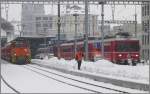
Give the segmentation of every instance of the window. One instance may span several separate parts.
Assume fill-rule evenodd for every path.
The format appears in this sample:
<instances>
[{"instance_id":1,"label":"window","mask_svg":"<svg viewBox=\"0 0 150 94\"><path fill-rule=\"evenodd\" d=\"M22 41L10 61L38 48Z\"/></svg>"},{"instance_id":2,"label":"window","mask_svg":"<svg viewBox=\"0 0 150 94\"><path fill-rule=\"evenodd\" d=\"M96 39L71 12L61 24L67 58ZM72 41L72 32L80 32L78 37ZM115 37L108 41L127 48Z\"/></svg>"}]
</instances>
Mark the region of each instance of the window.
<instances>
[{"instance_id":1,"label":"window","mask_svg":"<svg viewBox=\"0 0 150 94\"><path fill-rule=\"evenodd\" d=\"M144 45L144 35L142 35L142 45Z\"/></svg>"},{"instance_id":2,"label":"window","mask_svg":"<svg viewBox=\"0 0 150 94\"><path fill-rule=\"evenodd\" d=\"M41 24L40 23L36 23L36 27L41 27Z\"/></svg>"},{"instance_id":3,"label":"window","mask_svg":"<svg viewBox=\"0 0 150 94\"><path fill-rule=\"evenodd\" d=\"M48 20L48 17L43 17L43 20Z\"/></svg>"},{"instance_id":4,"label":"window","mask_svg":"<svg viewBox=\"0 0 150 94\"><path fill-rule=\"evenodd\" d=\"M52 17L49 17L50 22L52 19Z\"/></svg>"},{"instance_id":5,"label":"window","mask_svg":"<svg viewBox=\"0 0 150 94\"><path fill-rule=\"evenodd\" d=\"M63 52L71 52L72 51L71 47L63 47Z\"/></svg>"},{"instance_id":6,"label":"window","mask_svg":"<svg viewBox=\"0 0 150 94\"><path fill-rule=\"evenodd\" d=\"M36 17L36 20L41 20L41 17Z\"/></svg>"},{"instance_id":7,"label":"window","mask_svg":"<svg viewBox=\"0 0 150 94\"><path fill-rule=\"evenodd\" d=\"M129 52L139 51L140 47L139 49L139 43L137 42L118 42L116 46L116 51L121 52L128 52L131 51Z\"/></svg>"},{"instance_id":8,"label":"window","mask_svg":"<svg viewBox=\"0 0 150 94\"><path fill-rule=\"evenodd\" d=\"M142 16L144 16L144 7L142 7Z\"/></svg>"},{"instance_id":9,"label":"window","mask_svg":"<svg viewBox=\"0 0 150 94\"><path fill-rule=\"evenodd\" d=\"M49 28L52 28L52 23L49 23Z\"/></svg>"},{"instance_id":10,"label":"window","mask_svg":"<svg viewBox=\"0 0 150 94\"><path fill-rule=\"evenodd\" d=\"M44 23L43 26L44 27L48 27L48 24Z\"/></svg>"},{"instance_id":11,"label":"window","mask_svg":"<svg viewBox=\"0 0 150 94\"><path fill-rule=\"evenodd\" d=\"M148 4L147 7L147 15L150 15L150 6Z\"/></svg>"}]
</instances>

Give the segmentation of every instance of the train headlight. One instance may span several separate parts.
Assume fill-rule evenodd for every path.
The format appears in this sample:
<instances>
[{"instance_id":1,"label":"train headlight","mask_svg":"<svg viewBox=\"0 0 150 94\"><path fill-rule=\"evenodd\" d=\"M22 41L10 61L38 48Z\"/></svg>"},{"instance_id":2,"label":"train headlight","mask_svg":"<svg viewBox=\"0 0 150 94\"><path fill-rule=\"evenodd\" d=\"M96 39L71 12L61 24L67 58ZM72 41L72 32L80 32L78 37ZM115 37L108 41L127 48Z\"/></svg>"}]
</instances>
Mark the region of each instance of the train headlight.
<instances>
[{"instance_id":1,"label":"train headlight","mask_svg":"<svg viewBox=\"0 0 150 94\"><path fill-rule=\"evenodd\" d=\"M27 49L24 49L25 52L27 52Z\"/></svg>"},{"instance_id":2,"label":"train headlight","mask_svg":"<svg viewBox=\"0 0 150 94\"><path fill-rule=\"evenodd\" d=\"M121 54L117 55L120 57L123 55Z\"/></svg>"},{"instance_id":3,"label":"train headlight","mask_svg":"<svg viewBox=\"0 0 150 94\"><path fill-rule=\"evenodd\" d=\"M140 55L137 54L134 56L138 57Z\"/></svg>"},{"instance_id":4,"label":"train headlight","mask_svg":"<svg viewBox=\"0 0 150 94\"><path fill-rule=\"evenodd\" d=\"M27 56L30 56L30 54L27 54Z\"/></svg>"}]
</instances>

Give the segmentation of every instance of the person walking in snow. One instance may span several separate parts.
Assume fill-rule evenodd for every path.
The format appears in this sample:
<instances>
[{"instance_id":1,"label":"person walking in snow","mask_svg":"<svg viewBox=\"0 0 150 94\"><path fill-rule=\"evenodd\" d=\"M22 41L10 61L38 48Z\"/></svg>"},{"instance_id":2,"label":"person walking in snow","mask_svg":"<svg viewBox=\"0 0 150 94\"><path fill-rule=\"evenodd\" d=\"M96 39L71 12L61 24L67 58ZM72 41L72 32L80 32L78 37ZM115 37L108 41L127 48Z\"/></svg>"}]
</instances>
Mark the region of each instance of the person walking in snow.
<instances>
[{"instance_id":1,"label":"person walking in snow","mask_svg":"<svg viewBox=\"0 0 150 94\"><path fill-rule=\"evenodd\" d=\"M78 50L78 51L75 56L75 58L78 64L78 70L80 70L81 65L83 57L84 57L84 55L82 51L82 49Z\"/></svg>"}]
</instances>

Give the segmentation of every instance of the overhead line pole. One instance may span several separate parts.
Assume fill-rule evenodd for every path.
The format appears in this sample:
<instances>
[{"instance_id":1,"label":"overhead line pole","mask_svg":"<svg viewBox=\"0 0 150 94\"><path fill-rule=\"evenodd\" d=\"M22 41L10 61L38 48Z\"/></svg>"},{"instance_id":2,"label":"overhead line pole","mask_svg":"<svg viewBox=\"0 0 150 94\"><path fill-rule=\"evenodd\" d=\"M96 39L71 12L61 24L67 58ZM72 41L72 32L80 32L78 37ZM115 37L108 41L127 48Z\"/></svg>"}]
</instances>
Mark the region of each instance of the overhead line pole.
<instances>
[{"instance_id":1,"label":"overhead line pole","mask_svg":"<svg viewBox=\"0 0 150 94\"><path fill-rule=\"evenodd\" d=\"M88 0L85 0L85 49L84 47L85 51L85 60L88 60L88 31L89 33L88 24L89 24L88 19Z\"/></svg>"},{"instance_id":2,"label":"overhead line pole","mask_svg":"<svg viewBox=\"0 0 150 94\"><path fill-rule=\"evenodd\" d=\"M1 18L2 20L1 15L1 0L0 3L0 49L1 47L1 22L2 24L1 20L2 22ZM1 48L0 51L0 75L1 73L1 62L2 64L1 55ZM0 91L1 93L1 88ZM1 84L1 80L0 82ZM1 77L0 76L0 78L1 78Z\"/></svg>"},{"instance_id":3,"label":"overhead line pole","mask_svg":"<svg viewBox=\"0 0 150 94\"><path fill-rule=\"evenodd\" d=\"M135 14L135 36L137 39L137 14Z\"/></svg>"},{"instance_id":4,"label":"overhead line pole","mask_svg":"<svg viewBox=\"0 0 150 94\"><path fill-rule=\"evenodd\" d=\"M1 0L0 3L0 49L1 47L1 22L2 24L1 20L2 22L1 13ZM1 49L0 51L0 57L1 55Z\"/></svg>"},{"instance_id":5,"label":"overhead line pole","mask_svg":"<svg viewBox=\"0 0 150 94\"><path fill-rule=\"evenodd\" d=\"M60 19L60 1L58 1L58 24L57 22L58 28L58 34L57 38L58 36L57 47L57 51L58 59L60 59L60 24L61 26Z\"/></svg>"},{"instance_id":6,"label":"overhead line pole","mask_svg":"<svg viewBox=\"0 0 150 94\"><path fill-rule=\"evenodd\" d=\"M137 16L136 9L136 5L135 7L135 38L137 38Z\"/></svg>"},{"instance_id":7,"label":"overhead line pole","mask_svg":"<svg viewBox=\"0 0 150 94\"><path fill-rule=\"evenodd\" d=\"M101 3L101 21L102 19L101 24L101 39L102 37L101 48L102 58L104 58L104 2L99 2L100 5Z\"/></svg>"}]
</instances>

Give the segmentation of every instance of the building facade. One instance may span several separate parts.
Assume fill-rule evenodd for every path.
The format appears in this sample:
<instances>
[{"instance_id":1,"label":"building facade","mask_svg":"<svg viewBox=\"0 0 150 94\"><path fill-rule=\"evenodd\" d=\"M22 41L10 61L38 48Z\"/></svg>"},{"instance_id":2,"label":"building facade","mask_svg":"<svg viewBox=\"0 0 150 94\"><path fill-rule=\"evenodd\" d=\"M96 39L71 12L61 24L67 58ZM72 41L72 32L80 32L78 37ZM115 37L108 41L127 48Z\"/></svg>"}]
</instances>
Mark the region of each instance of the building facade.
<instances>
[{"instance_id":1,"label":"building facade","mask_svg":"<svg viewBox=\"0 0 150 94\"><path fill-rule=\"evenodd\" d=\"M83 38L84 34L85 34L84 19L84 14L79 14L78 13L77 18L76 20L74 14L63 14L65 15L61 15L61 21L60 34L60 38L63 39L71 40L75 38L75 30L77 29L76 33L76 38ZM57 15L37 15L36 17L35 15L35 19L34 17L36 23L35 28L37 34L40 35L44 35L44 34L49 37L57 37L58 33L57 20L58 19ZM98 33L97 26L98 28L97 20L97 16L95 15L89 15L89 36L95 36L97 35L98 37ZM76 27L75 25L76 23Z\"/></svg>"},{"instance_id":2,"label":"building facade","mask_svg":"<svg viewBox=\"0 0 150 94\"><path fill-rule=\"evenodd\" d=\"M36 37L37 35L35 28L35 16L38 15L44 15L45 11L44 10L44 5L40 4L22 4L22 9L21 24L22 24L21 27L22 33L22 37Z\"/></svg>"},{"instance_id":3,"label":"building facade","mask_svg":"<svg viewBox=\"0 0 150 94\"><path fill-rule=\"evenodd\" d=\"M142 6L142 45L141 50L142 54L141 52L141 57L142 59L147 60L150 58L150 2L149 4L143 5Z\"/></svg>"},{"instance_id":4,"label":"building facade","mask_svg":"<svg viewBox=\"0 0 150 94\"><path fill-rule=\"evenodd\" d=\"M27 4L23 4L22 7L22 38L23 36L28 37L57 37L58 35L58 28L57 24L58 20L58 16L56 15L45 15L44 8L44 6L43 5ZM71 14L62 14L60 19L61 21L60 34L60 38L63 39L71 40L75 38L75 29L77 29L77 33L76 38L80 38L84 36L85 32L85 26L84 22L85 16L84 14L77 14L77 19L75 19L75 15L73 13ZM89 36L99 36L98 25L97 23L98 15L90 15L89 13L89 33L88 31ZM76 24L78 25L75 25Z\"/></svg>"}]
</instances>

